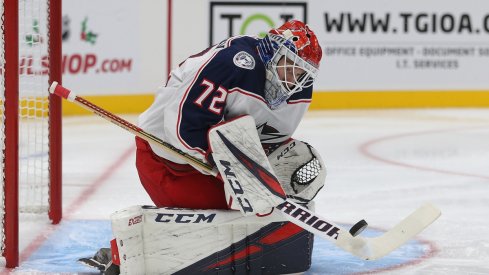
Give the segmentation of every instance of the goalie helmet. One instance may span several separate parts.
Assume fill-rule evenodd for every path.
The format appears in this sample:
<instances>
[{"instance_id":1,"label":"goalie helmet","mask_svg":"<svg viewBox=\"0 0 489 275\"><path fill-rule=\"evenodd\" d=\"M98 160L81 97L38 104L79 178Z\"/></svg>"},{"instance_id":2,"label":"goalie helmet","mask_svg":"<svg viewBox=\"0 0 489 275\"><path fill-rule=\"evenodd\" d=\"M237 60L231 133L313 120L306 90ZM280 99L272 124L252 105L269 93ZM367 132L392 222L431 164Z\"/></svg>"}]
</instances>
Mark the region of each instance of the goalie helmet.
<instances>
[{"instance_id":1,"label":"goalie helmet","mask_svg":"<svg viewBox=\"0 0 489 275\"><path fill-rule=\"evenodd\" d=\"M296 20L292 20L287 22L277 29L272 29L264 38L259 41L258 46L259 54L266 67L265 100L271 109L275 109L288 99L291 95L305 88L312 86L314 80L318 72L320 62L322 55L322 51L316 36L312 30L307 25L300 21Z\"/></svg>"}]
</instances>

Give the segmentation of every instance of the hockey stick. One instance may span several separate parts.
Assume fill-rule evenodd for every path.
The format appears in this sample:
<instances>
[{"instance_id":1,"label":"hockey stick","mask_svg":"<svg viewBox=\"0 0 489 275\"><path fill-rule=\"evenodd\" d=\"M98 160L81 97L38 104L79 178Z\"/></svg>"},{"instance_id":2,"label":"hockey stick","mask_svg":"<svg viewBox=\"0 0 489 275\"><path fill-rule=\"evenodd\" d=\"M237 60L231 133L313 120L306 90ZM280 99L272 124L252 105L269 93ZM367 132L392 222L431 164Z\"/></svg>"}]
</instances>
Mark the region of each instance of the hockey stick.
<instances>
[{"instance_id":1,"label":"hockey stick","mask_svg":"<svg viewBox=\"0 0 489 275\"><path fill-rule=\"evenodd\" d=\"M422 206L394 227L379 237L370 238L358 236L362 230L367 226L363 220L355 225L348 231L335 224L319 216L312 211L290 200L286 200L275 208L281 211L288 220L308 231L332 242L337 246L360 258L367 260L374 260L383 257L406 242L436 220L441 214L439 210L430 204ZM117 125L139 137L158 146L177 157L181 158L193 165L210 174L215 176L219 175L217 169L157 138L131 123L109 112L78 96L71 91L63 87L54 81L49 89L50 93L55 94L72 102Z\"/></svg>"}]
</instances>

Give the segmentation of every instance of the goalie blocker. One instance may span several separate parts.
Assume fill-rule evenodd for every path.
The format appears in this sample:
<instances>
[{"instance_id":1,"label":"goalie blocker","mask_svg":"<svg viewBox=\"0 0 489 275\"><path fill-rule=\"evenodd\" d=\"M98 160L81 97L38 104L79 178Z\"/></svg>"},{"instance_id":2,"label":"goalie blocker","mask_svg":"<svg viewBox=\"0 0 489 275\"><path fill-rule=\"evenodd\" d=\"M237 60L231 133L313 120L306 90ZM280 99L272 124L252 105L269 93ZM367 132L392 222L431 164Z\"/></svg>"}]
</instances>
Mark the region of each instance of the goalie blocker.
<instances>
[{"instance_id":1,"label":"goalie blocker","mask_svg":"<svg viewBox=\"0 0 489 275\"><path fill-rule=\"evenodd\" d=\"M230 208L240 210L245 215L265 214L270 212L272 208L284 202L285 198L290 198L299 203L307 203L313 199L323 186L326 175L325 166L319 154L312 146L298 140L290 139L285 142L267 157L260 142L254 120L251 116L243 116L214 127L209 130L209 143L214 162L223 180L226 199Z\"/></svg>"}]
</instances>

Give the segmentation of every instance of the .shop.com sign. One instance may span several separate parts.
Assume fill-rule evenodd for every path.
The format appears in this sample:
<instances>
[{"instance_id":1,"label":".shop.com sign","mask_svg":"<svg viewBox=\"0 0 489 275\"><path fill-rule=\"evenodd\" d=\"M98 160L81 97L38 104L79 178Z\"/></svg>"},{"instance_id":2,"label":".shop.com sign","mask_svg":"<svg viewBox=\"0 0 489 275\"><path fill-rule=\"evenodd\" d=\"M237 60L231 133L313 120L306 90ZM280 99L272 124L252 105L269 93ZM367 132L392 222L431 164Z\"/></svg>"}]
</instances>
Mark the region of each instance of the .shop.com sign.
<instances>
[{"instance_id":1,"label":".shop.com sign","mask_svg":"<svg viewBox=\"0 0 489 275\"><path fill-rule=\"evenodd\" d=\"M307 4L304 2L210 2L210 32L209 45L213 45L231 36L238 35L255 35L264 36L269 29L278 27L290 19L297 19L307 23Z\"/></svg>"}]
</instances>

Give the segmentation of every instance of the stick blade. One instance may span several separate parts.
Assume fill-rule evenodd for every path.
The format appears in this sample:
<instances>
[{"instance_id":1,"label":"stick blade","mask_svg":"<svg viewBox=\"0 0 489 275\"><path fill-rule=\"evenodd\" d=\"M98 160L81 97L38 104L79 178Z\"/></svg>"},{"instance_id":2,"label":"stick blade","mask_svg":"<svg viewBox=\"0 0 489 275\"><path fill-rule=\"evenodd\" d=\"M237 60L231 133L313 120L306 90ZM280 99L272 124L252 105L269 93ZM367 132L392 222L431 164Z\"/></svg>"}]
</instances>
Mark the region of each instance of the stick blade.
<instances>
[{"instance_id":1,"label":"stick blade","mask_svg":"<svg viewBox=\"0 0 489 275\"><path fill-rule=\"evenodd\" d=\"M368 240L368 246L370 250L370 256L365 260L376 260L388 254L399 247L422 231L440 217L441 211L430 203L427 203L419 208L403 220L393 228L382 235Z\"/></svg>"}]
</instances>

